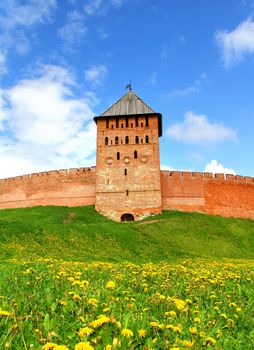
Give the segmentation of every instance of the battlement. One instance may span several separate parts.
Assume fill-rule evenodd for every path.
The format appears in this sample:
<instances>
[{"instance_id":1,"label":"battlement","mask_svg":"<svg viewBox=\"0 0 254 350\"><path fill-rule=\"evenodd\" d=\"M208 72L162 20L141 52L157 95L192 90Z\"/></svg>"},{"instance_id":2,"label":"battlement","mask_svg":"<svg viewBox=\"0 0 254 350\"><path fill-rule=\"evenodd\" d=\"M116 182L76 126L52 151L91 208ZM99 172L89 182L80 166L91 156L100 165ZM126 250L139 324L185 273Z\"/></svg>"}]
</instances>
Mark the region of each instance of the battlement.
<instances>
[{"instance_id":1,"label":"battlement","mask_svg":"<svg viewBox=\"0 0 254 350\"><path fill-rule=\"evenodd\" d=\"M64 174L75 174L82 173L95 172L96 168L97 167L91 167L71 168L65 169L51 170L43 172L34 173L13 177L8 178L0 179L0 184L2 183L26 181L32 178L43 177L50 177L56 175L58 176Z\"/></svg>"},{"instance_id":2,"label":"battlement","mask_svg":"<svg viewBox=\"0 0 254 350\"><path fill-rule=\"evenodd\" d=\"M221 181L235 181L245 183L253 183L254 185L254 177L235 175L231 174L215 173L216 174L205 172L195 172L179 171L175 171L161 170L161 175L165 176L182 179L191 179L191 178L195 179L199 179L201 178L205 180L212 180L210 179Z\"/></svg>"}]
</instances>

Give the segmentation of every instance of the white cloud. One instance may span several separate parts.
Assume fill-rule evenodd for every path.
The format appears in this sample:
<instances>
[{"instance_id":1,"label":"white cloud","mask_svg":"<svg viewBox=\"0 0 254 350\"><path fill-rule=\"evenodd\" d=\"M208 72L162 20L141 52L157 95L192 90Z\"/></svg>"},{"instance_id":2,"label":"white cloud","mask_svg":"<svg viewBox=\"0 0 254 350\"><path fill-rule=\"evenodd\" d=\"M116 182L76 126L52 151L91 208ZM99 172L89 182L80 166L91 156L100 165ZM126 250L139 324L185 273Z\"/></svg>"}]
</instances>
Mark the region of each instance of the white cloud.
<instances>
[{"instance_id":1,"label":"white cloud","mask_svg":"<svg viewBox=\"0 0 254 350\"><path fill-rule=\"evenodd\" d=\"M168 165L163 165L163 163L160 167L161 170L173 171L176 170L172 167Z\"/></svg>"},{"instance_id":2,"label":"white cloud","mask_svg":"<svg viewBox=\"0 0 254 350\"><path fill-rule=\"evenodd\" d=\"M204 171L205 172L217 173L232 174L236 175L236 171L235 170L230 168L226 168L216 160L211 160L211 162L207 164L206 165Z\"/></svg>"},{"instance_id":3,"label":"white cloud","mask_svg":"<svg viewBox=\"0 0 254 350\"><path fill-rule=\"evenodd\" d=\"M196 114L191 111L185 113L183 122L178 123L174 124L166 130L166 135L176 141L185 143L194 144L199 144L203 145L220 142L228 140L233 141L237 141L237 135L235 131L231 128L220 123L214 123L209 121L206 115L200 115Z\"/></svg>"},{"instance_id":4,"label":"white cloud","mask_svg":"<svg viewBox=\"0 0 254 350\"><path fill-rule=\"evenodd\" d=\"M229 69L231 67L240 62L248 54L254 54L254 23L251 19L247 19L238 25L235 29L230 32L225 30L216 33L215 36L217 43L221 49L222 53L222 57L224 64L225 68Z\"/></svg>"},{"instance_id":5,"label":"white cloud","mask_svg":"<svg viewBox=\"0 0 254 350\"><path fill-rule=\"evenodd\" d=\"M63 27L58 30L58 34L64 42L65 46L65 48L70 49L71 49L76 45L80 44L82 40L86 33L87 29L85 25L84 24L84 15L77 11L75 11L68 14L67 22Z\"/></svg>"},{"instance_id":6,"label":"white cloud","mask_svg":"<svg viewBox=\"0 0 254 350\"><path fill-rule=\"evenodd\" d=\"M97 65L93 66L84 72L85 78L88 82L92 84L93 87L97 87L102 85L106 76L107 72L107 68L106 66L101 64L102 65Z\"/></svg>"},{"instance_id":7,"label":"white cloud","mask_svg":"<svg viewBox=\"0 0 254 350\"><path fill-rule=\"evenodd\" d=\"M167 97L171 98L180 97L184 97L187 95L195 93L198 93L202 84L208 81L206 74L203 72L194 82L192 85L183 89L177 89L173 90L166 94Z\"/></svg>"},{"instance_id":8,"label":"white cloud","mask_svg":"<svg viewBox=\"0 0 254 350\"><path fill-rule=\"evenodd\" d=\"M74 97L72 88L76 86L75 80L66 69L55 66L44 66L40 71L40 76L18 82L16 86L4 91L0 95L0 116L4 115L5 121L2 127L5 137L0 138L0 177L13 176L19 174L50 169L90 165L94 165L95 140L96 128L92 118L94 114L90 106L96 100L89 92L82 100Z\"/></svg>"},{"instance_id":9,"label":"white cloud","mask_svg":"<svg viewBox=\"0 0 254 350\"><path fill-rule=\"evenodd\" d=\"M10 48L15 49L18 53L23 54L30 50L31 27L36 24L45 22L51 19L52 12L56 7L57 3L56 0L29 0L24 4L20 4L20 1L16 0L6 0L0 2L0 46L7 52Z\"/></svg>"},{"instance_id":10,"label":"white cloud","mask_svg":"<svg viewBox=\"0 0 254 350\"><path fill-rule=\"evenodd\" d=\"M123 4L124 0L89 0L85 6L84 5L84 10L87 15L104 15L107 11L109 7L119 8L122 4Z\"/></svg>"}]
</instances>

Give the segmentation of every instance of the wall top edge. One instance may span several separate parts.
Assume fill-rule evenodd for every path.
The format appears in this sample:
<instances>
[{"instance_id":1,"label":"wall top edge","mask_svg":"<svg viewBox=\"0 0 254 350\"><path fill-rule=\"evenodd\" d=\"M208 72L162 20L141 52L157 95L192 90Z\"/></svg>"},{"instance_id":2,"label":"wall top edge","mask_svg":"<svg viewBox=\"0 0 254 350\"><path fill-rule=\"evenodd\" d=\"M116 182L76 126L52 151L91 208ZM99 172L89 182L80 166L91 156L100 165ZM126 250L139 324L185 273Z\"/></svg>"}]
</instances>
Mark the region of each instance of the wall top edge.
<instances>
[{"instance_id":1,"label":"wall top edge","mask_svg":"<svg viewBox=\"0 0 254 350\"><path fill-rule=\"evenodd\" d=\"M163 175L175 177L192 178L200 178L222 180L234 180L234 181L254 183L254 177L237 175L220 173L197 172L189 171L182 171L160 170ZM71 168L65 169L51 170L43 172L28 174L8 178L0 179L0 182L4 182L11 181L20 180L37 177L50 176L58 174L69 174L85 172L96 171L95 165L90 167Z\"/></svg>"},{"instance_id":2,"label":"wall top edge","mask_svg":"<svg viewBox=\"0 0 254 350\"><path fill-rule=\"evenodd\" d=\"M90 167L71 168L65 169L51 170L43 172L34 173L30 174L21 175L13 177L6 178L0 179L0 182L4 182L20 180L37 177L49 176L57 174L71 174L75 173L84 172L95 171L96 169L95 165Z\"/></svg>"},{"instance_id":3,"label":"wall top edge","mask_svg":"<svg viewBox=\"0 0 254 350\"><path fill-rule=\"evenodd\" d=\"M248 182L253 183L254 181L254 177L237 175L232 174L216 173L201 172L181 171L161 170L161 173L165 175L174 177L193 178L199 178L221 180L231 180L243 182Z\"/></svg>"}]
</instances>

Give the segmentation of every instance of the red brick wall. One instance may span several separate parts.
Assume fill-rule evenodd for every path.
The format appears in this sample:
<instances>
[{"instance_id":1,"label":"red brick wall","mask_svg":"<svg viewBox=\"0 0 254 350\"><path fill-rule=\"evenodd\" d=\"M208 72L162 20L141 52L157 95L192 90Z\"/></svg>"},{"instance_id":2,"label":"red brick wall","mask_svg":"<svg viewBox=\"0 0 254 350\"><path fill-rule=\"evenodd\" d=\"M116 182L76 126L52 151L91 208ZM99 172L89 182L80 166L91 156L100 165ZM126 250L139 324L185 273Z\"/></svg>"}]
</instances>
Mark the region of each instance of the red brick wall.
<instances>
[{"instance_id":1,"label":"red brick wall","mask_svg":"<svg viewBox=\"0 0 254 350\"><path fill-rule=\"evenodd\" d=\"M78 206L94 204L95 202L95 168L83 168L79 169L72 169L46 172L0 180L0 209L6 208L29 207L40 205L49 205Z\"/></svg>"},{"instance_id":2,"label":"red brick wall","mask_svg":"<svg viewBox=\"0 0 254 350\"><path fill-rule=\"evenodd\" d=\"M215 215L252 218L254 220L254 178L246 177L227 175L225 179L223 174L217 174L214 176L209 173L173 172L168 171L161 171L161 182L162 204L163 209L168 208L174 208L186 211L200 211ZM59 205L74 206L95 204L95 168L83 168L76 169L53 171L0 180L0 209L6 208L29 207L39 205ZM139 199L142 204L142 191Z\"/></svg>"},{"instance_id":3,"label":"red brick wall","mask_svg":"<svg viewBox=\"0 0 254 350\"><path fill-rule=\"evenodd\" d=\"M174 208L186 211L200 211L215 215L249 218L254 219L254 178L230 175L216 174L206 173L184 172L179 172L161 171L162 199L162 204L163 208Z\"/></svg>"}]
</instances>

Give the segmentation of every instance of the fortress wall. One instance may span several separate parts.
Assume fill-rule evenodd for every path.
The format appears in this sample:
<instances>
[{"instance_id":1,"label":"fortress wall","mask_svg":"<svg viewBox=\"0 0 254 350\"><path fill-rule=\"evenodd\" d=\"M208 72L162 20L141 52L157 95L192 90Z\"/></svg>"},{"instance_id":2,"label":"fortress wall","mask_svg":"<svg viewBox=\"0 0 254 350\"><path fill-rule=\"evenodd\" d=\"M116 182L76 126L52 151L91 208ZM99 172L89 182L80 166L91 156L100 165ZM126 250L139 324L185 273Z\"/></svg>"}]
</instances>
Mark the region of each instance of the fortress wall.
<instances>
[{"instance_id":1,"label":"fortress wall","mask_svg":"<svg viewBox=\"0 0 254 350\"><path fill-rule=\"evenodd\" d=\"M193 172L161 171L162 209L173 208L188 211L198 211L216 215L251 218L254 219L254 178L230 175ZM40 205L53 205L78 206L95 204L95 168L77 168L39 173L0 180L0 209L8 208L29 207Z\"/></svg>"},{"instance_id":2,"label":"fortress wall","mask_svg":"<svg viewBox=\"0 0 254 350\"><path fill-rule=\"evenodd\" d=\"M80 206L85 205L95 204L95 168L75 168L71 169L67 169L38 173L0 180L0 209L7 208L30 207L40 205Z\"/></svg>"},{"instance_id":3,"label":"fortress wall","mask_svg":"<svg viewBox=\"0 0 254 350\"><path fill-rule=\"evenodd\" d=\"M161 171L162 197L162 203L163 209L168 208L174 208L186 211L200 211L215 215L249 218L254 219L254 178L230 175L205 173L190 172Z\"/></svg>"}]
</instances>

